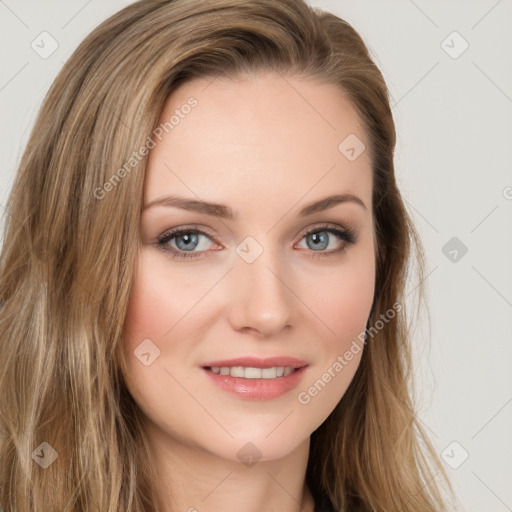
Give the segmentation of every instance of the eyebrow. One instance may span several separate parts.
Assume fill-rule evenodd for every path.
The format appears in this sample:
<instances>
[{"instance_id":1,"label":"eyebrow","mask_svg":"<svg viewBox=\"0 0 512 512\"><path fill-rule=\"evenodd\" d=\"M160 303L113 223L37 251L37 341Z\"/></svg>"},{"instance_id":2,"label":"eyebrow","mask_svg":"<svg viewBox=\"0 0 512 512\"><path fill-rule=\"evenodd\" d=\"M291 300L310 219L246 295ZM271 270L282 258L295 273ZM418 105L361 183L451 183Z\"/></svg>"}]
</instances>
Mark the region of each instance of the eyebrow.
<instances>
[{"instance_id":1,"label":"eyebrow","mask_svg":"<svg viewBox=\"0 0 512 512\"><path fill-rule=\"evenodd\" d=\"M196 199L177 196L168 196L156 199L143 206L143 211L156 206L173 207L206 214L212 216L230 220L236 220L237 214L231 208L225 205ZM302 208L299 213L299 217L305 217L330 208L343 203L354 203L359 205L366 210L366 206L360 198L352 194L346 193L329 196L311 203Z\"/></svg>"}]
</instances>

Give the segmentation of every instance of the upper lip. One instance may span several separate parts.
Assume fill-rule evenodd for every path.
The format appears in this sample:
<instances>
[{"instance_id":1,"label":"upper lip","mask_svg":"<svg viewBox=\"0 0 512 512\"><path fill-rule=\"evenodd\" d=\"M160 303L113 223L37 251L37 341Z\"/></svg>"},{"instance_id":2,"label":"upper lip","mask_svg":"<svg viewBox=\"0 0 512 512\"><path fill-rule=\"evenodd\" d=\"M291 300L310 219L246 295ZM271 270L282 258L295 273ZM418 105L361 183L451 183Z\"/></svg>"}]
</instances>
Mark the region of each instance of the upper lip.
<instances>
[{"instance_id":1,"label":"upper lip","mask_svg":"<svg viewBox=\"0 0 512 512\"><path fill-rule=\"evenodd\" d=\"M260 358L254 357L243 357L226 360L221 360L209 362L202 364L201 367L233 367L238 366L258 368L287 367L300 368L309 365L304 361L291 357L285 356L279 357Z\"/></svg>"}]
</instances>

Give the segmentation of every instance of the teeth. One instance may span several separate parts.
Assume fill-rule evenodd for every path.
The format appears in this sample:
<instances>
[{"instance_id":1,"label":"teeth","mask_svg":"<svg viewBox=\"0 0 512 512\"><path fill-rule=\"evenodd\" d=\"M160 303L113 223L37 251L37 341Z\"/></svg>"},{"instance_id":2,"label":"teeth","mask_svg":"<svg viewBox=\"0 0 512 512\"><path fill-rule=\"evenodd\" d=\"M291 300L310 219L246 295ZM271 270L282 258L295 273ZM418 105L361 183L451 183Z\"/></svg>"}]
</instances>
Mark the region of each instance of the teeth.
<instances>
[{"instance_id":1,"label":"teeth","mask_svg":"<svg viewBox=\"0 0 512 512\"><path fill-rule=\"evenodd\" d=\"M273 368L269 368L261 369L261 378L276 378L277 376L277 368L275 367Z\"/></svg>"},{"instance_id":2,"label":"teeth","mask_svg":"<svg viewBox=\"0 0 512 512\"><path fill-rule=\"evenodd\" d=\"M236 367L212 367L210 368L213 373L223 375L232 375L230 376L251 379L271 379L286 376L294 372L294 368L290 367L276 367L260 369L261 368L246 367L238 366Z\"/></svg>"},{"instance_id":3,"label":"teeth","mask_svg":"<svg viewBox=\"0 0 512 512\"><path fill-rule=\"evenodd\" d=\"M244 377L247 379L258 379L262 378L262 369L258 368L254 368L249 367L245 368L241 368L242 371L246 371ZM231 374L232 369L229 373Z\"/></svg>"},{"instance_id":4,"label":"teeth","mask_svg":"<svg viewBox=\"0 0 512 512\"><path fill-rule=\"evenodd\" d=\"M231 368L226 368L224 369L228 371L228 374L234 377L245 377L245 371L243 367L233 367Z\"/></svg>"}]
</instances>

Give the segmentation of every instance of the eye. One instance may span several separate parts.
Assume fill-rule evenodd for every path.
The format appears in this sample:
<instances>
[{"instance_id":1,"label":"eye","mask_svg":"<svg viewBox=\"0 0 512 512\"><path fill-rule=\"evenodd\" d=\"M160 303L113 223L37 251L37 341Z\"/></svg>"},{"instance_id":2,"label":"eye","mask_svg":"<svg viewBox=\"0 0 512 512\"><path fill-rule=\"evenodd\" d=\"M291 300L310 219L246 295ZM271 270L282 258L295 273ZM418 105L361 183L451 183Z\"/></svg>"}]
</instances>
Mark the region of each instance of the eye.
<instances>
[{"instance_id":1,"label":"eye","mask_svg":"<svg viewBox=\"0 0 512 512\"><path fill-rule=\"evenodd\" d=\"M340 227L332 224L325 225L316 227L307 231L302 237L305 241L308 248L314 253L311 257L316 257L329 256L341 253L346 250L348 245L356 243L356 234L354 230ZM332 250L326 251L329 247ZM335 241L337 237L338 242Z\"/></svg>"},{"instance_id":2,"label":"eye","mask_svg":"<svg viewBox=\"0 0 512 512\"><path fill-rule=\"evenodd\" d=\"M196 258L200 255L198 253L209 255L209 251L203 246L208 245L200 242L204 242L204 238L212 240L212 238L210 234L196 227L192 228L188 227L189 228L179 228L165 234L158 238L157 245L160 249L170 254L176 258ZM198 246L201 250L193 252Z\"/></svg>"},{"instance_id":3,"label":"eye","mask_svg":"<svg viewBox=\"0 0 512 512\"><path fill-rule=\"evenodd\" d=\"M213 241L213 235L194 226L175 229L160 236L156 243L157 247L170 255L174 258L198 258L203 255L210 256L212 251L208 249L208 244L207 240ZM312 253L310 257L316 258L324 256L331 256L341 253L346 250L348 245L356 243L356 234L354 230L340 227L334 224L325 224L311 229L302 235L301 240L305 240L307 247L311 251L305 251Z\"/></svg>"}]
</instances>

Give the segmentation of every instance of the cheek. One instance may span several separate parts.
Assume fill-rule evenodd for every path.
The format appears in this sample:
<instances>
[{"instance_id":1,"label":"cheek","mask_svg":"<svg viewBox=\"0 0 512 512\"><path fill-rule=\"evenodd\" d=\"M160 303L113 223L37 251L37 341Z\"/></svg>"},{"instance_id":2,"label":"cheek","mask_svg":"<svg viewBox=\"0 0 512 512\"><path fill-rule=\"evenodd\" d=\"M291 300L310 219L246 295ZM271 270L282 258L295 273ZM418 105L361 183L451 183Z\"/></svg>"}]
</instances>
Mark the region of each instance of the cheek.
<instances>
[{"instance_id":1,"label":"cheek","mask_svg":"<svg viewBox=\"0 0 512 512\"><path fill-rule=\"evenodd\" d=\"M136 386L142 391L153 393L157 386L153 380L158 373L161 380L169 380L169 376L161 372L166 368L171 367L177 360L184 364L190 364L194 356L194 350L202 335L202 326L197 321L197 315L199 299L206 294L211 286L211 277L198 275L198 272L176 272L166 259L152 249L142 249L125 317L122 346L127 365L127 379L133 382L130 391ZM138 359L139 355L149 351L152 362L146 366ZM153 360L153 353L158 355Z\"/></svg>"},{"instance_id":2,"label":"cheek","mask_svg":"<svg viewBox=\"0 0 512 512\"><path fill-rule=\"evenodd\" d=\"M310 287L312 291L310 302L325 328L322 328L323 335L317 334L318 359L316 367L312 371L310 376L301 387L297 396L307 428L313 431L325 420L342 398L353 379L359 365L364 348L364 334L373 301L375 285L375 266L372 250L355 252L329 275L329 279L317 279L315 285Z\"/></svg>"},{"instance_id":3,"label":"cheek","mask_svg":"<svg viewBox=\"0 0 512 512\"><path fill-rule=\"evenodd\" d=\"M309 303L313 305L312 308L325 325L332 336L330 338L334 343L327 343L334 351L349 343L365 329L373 301L375 288L375 264L372 251L355 251L347 256L346 261L330 271L327 275L317 276L315 281L309 283L310 296Z\"/></svg>"},{"instance_id":4,"label":"cheek","mask_svg":"<svg viewBox=\"0 0 512 512\"><path fill-rule=\"evenodd\" d=\"M165 306L158 294L158 289L151 284L151 279L147 279L148 276L142 274L137 276L132 291L128 307L124 326L125 336L125 346L130 349L133 350L143 339L157 337L157 333L162 332L164 328L163 323L166 319L162 312Z\"/></svg>"},{"instance_id":5,"label":"cheek","mask_svg":"<svg viewBox=\"0 0 512 512\"><path fill-rule=\"evenodd\" d=\"M165 343L167 333L184 314L181 296L170 289L162 263L147 250L142 249L131 293L124 324L122 348L126 362L126 372L123 377L127 388L146 416L154 419L160 417L159 408L169 400L169 391L171 379L164 371L169 365L169 361L176 357L177 347Z\"/></svg>"},{"instance_id":6,"label":"cheek","mask_svg":"<svg viewBox=\"0 0 512 512\"><path fill-rule=\"evenodd\" d=\"M158 255L152 254L149 250L142 249L128 307L124 326L127 340L131 346L138 343L146 338L154 339L158 342L162 341L169 330L186 312L188 303L194 299L197 301L198 290L194 291L192 283L184 282L175 275L169 276L169 265Z\"/></svg>"},{"instance_id":7,"label":"cheek","mask_svg":"<svg viewBox=\"0 0 512 512\"><path fill-rule=\"evenodd\" d=\"M174 294L166 292L166 286L162 286L161 279L159 283L160 269L150 261L144 251L142 251L132 289L124 323L123 340L123 349L131 379L141 375L151 375L136 356L143 341L149 339L153 344L146 342L147 348L153 359L157 353L159 357L147 368L155 368L161 361L161 356L156 347L162 347L163 336L170 328L175 321L174 317L176 308Z\"/></svg>"}]
</instances>

